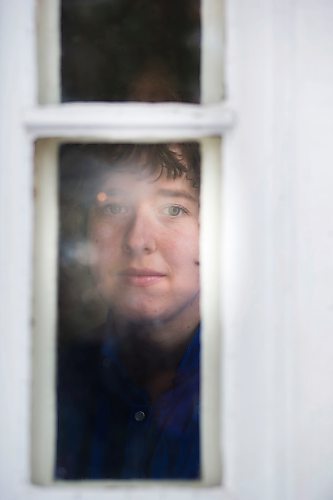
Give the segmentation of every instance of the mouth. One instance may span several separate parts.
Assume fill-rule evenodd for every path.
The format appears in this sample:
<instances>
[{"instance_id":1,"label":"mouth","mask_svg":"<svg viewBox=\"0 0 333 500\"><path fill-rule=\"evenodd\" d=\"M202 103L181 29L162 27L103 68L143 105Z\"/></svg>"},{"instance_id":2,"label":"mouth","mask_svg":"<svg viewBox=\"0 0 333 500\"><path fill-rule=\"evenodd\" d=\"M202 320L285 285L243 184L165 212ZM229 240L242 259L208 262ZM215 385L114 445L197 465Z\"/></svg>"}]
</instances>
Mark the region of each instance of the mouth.
<instances>
[{"instance_id":1,"label":"mouth","mask_svg":"<svg viewBox=\"0 0 333 500\"><path fill-rule=\"evenodd\" d=\"M144 268L140 269L134 268L128 268L119 272L118 274L125 283L129 285L143 287L150 286L158 283L162 281L166 276L166 274L152 269Z\"/></svg>"}]
</instances>

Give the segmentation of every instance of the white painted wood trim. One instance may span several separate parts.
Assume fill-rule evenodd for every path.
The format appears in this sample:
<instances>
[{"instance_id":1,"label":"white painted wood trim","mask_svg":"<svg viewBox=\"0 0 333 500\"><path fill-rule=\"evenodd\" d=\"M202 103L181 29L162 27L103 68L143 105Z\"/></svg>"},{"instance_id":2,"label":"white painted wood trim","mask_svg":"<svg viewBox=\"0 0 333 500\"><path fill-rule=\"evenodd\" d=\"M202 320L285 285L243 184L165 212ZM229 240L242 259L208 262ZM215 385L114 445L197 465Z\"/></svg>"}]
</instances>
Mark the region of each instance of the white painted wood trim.
<instances>
[{"instance_id":1,"label":"white painted wood trim","mask_svg":"<svg viewBox=\"0 0 333 500\"><path fill-rule=\"evenodd\" d=\"M35 184L34 251L33 274L34 278L33 309L32 367L31 444L31 475L33 483L43 485L50 484L54 475L54 463L56 440L56 336L57 314L58 252L58 220L59 216L57 166L58 149L56 141L41 141L36 145L35 154Z\"/></svg>"},{"instance_id":2,"label":"white painted wood trim","mask_svg":"<svg viewBox=\"0 0 333 500\"><path fill-rule=\"evenodd\" d=\"M40 105L51 104L56 104L60 102L60 68L61 58L60 35L60 4L59 0L36 0L37 45L36 46L38 65L37 63L38 81L38 102Z\"/></svg>"},{"instance_id":3,"label":"white painted wood trim","mask_svg":"<svg viewBox=\"0 0 333 500\"><path fill-rule=\"evenodd\" d=\"M202 21L201 52L201 102L204 104L221 102L225 93L225 83L224 79L225 73L225 0L201 0L201 17Z\"/></svg>"},{"instance_id":4,"label":"white painted wood trim","mask_svg":"<svg viewBox=\"0 0 333 500\"><path fill-rule=\"evenodd\" d=\"M107 104L73 103L56 106L47 106L30 110L25 114L24 123L32 138L53 137L91 137L116 140L143 140L197 138L220 135L231 128L235 122L235 113L225 104L203 106L186 104L175 104L121 103Z\"/></svg>"},{"instance_id":5,"label":"white painted wood trim","mask_svg":"<svg viewBox=\"0 0 333 500\"><path fill-rule=\"evenodd\" d=\"M221 273L221 234L218 230L220 224L221 200L221 186L223 175L221 167L222 154L220 138L209 138L201 141L202 161L201 184L200 233L200 268L202 333L201 347L201 420L201 451L202 475L205 483L209 485L224 485L223 478L222 458L225 447L225 437L222 430L222 398L224 381L222 377L223 370L222 363L222 346L224 342L224 333L221 327L220 309L222 282L218 278Z\"/></svg>"}]
</instances>

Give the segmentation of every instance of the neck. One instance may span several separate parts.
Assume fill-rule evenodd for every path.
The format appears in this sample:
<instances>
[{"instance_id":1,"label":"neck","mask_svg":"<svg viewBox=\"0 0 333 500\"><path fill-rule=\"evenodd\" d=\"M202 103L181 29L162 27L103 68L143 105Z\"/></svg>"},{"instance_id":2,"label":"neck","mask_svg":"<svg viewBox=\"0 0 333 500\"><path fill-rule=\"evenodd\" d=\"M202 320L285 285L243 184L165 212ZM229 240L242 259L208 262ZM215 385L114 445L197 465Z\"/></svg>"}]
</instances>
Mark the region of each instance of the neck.
<instances>
[{"instance_id":1,"label":"neck","mask_svg":"<svg viewBox=\"0 0 333 500\"><path fill-rule=\"evenodd\" d=\"M131 379L139 386L143 387L153 399L172 386L178 365L199 323L199 306L196 313L187 318L182 318L182 321L173 319L163 322L156 322L141 321L131 322L115 315L112 316L112 331L118 345L121 358Z\"/></svg>"}]
</instances>

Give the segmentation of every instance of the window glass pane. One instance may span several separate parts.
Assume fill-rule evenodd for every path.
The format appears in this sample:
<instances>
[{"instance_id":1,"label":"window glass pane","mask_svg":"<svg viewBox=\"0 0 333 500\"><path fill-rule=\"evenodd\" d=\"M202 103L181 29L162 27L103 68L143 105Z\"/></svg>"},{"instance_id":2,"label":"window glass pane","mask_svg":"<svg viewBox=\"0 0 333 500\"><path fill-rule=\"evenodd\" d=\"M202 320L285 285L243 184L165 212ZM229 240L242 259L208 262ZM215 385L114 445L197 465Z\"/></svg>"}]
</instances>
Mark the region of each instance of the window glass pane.
<instances>
[{"instance_id":1,"label":"window glass pane","mask_svg":"<svg viewBox=\"0 0 333 500\"><path fill-rule=\"evenodd\" d=\"M67 144L60 147L59 191L60 209L58 321L57 416L56 479L200 479L199 370L200 340L199 219L200 155L198 143L178 143L174 144Z\"/></svg>"},{"instance_id":2,"label":"window glass pane","mask_svg":"<svg viewBox=\"0 0 333 500\"><path fill-rule=\"evenodd\" d=\"M168 101L199 102L200 90L199 78L200 70L200 0L165 1L137 0L61 0L61 45L62 49L61 66L62 101Z\"/></svg>"}]
</instances>

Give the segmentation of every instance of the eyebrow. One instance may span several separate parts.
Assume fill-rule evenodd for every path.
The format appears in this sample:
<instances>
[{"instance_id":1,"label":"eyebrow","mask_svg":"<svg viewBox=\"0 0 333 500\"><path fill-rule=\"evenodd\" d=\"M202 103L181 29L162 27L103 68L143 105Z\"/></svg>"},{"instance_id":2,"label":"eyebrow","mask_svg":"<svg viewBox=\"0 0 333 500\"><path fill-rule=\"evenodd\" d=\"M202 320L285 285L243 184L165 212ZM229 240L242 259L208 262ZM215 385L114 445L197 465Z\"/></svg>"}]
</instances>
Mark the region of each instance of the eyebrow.
<instances>
[{"instance_id":1,"label":"eyebrow","mask_svg":"<svg viewBox=\"0 0 333 500\"><path fill-rule=\"evenodd\" d=\"M157 196L176 198L184 198L197 203L199 198L189 193L188 191L180 189L172 189L160 188L157 192ZM127 194L127 190L120 188L113 188L106 190L105 193L108 197L113 196Z\"/></svg>"},{"instance_id":2,"label":"eyebrow","mask_svg":"<svg viewBox=\"0 0 333 500\"><path fill-rule=\"evenodd\" d=\"M191 201L198 202L198 198L192 195L187 191L183 190L177 190L161 188L162 189L159 189L157 194L164 197L181 198L185 198Z\"/></svg>"}]
</instances>

